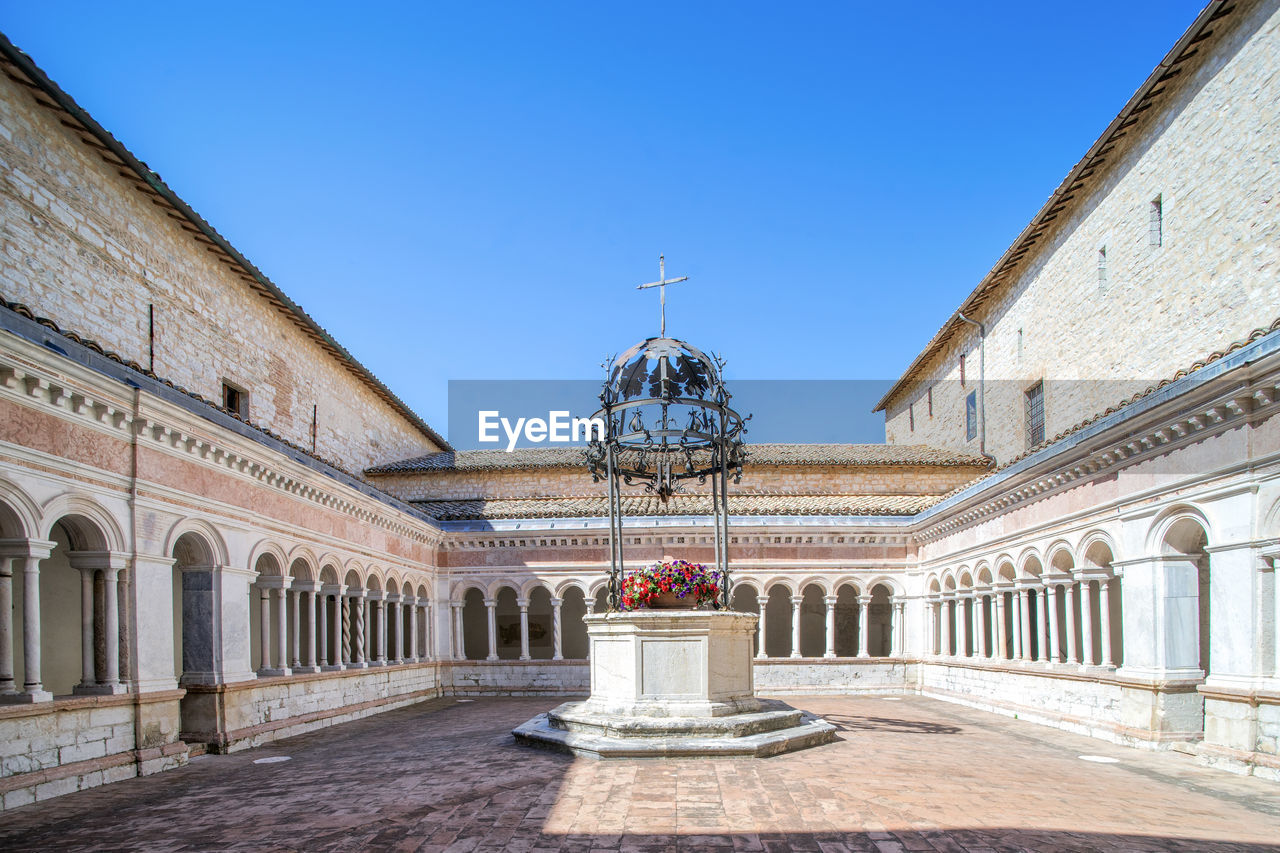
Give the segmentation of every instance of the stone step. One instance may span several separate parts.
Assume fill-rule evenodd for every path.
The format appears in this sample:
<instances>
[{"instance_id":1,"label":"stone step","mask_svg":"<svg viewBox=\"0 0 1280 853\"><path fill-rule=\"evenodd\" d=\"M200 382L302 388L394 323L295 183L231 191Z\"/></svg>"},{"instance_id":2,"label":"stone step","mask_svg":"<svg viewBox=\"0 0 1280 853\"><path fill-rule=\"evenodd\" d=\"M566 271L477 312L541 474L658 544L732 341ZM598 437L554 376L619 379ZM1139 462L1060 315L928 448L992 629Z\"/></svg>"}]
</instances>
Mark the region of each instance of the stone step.
<instances>
[{"instance_id":1,"label":"stone step","mask_svg":"<svg viewBox=\"0 0 1280 853\"><path fill-rule=\"evenodd\" d=\"M593 758L758 757L766 757L829 743L835 740L836 730L830 723L801 711L800 723L781 729L740 736L679 735L634 737L620 737L558 728L550 724L549 714L541 714L512 731L517 742Z\"/></svg>"},{"instance_id":2,"label":"stone step","mask_svg":"<svg viewBox=\"0 0 1280 853\"><path fill-rule=\"evenodd\" d=\"M575 732L621 738L705 737L710 738L738 738L791 728L801 724L803 713L793 708L774 709L717 717L681 717L663 718L604 714L587 710L579 703L566 703L547 713L548 724L554 728Z\"/></svg>"}]
</instances>

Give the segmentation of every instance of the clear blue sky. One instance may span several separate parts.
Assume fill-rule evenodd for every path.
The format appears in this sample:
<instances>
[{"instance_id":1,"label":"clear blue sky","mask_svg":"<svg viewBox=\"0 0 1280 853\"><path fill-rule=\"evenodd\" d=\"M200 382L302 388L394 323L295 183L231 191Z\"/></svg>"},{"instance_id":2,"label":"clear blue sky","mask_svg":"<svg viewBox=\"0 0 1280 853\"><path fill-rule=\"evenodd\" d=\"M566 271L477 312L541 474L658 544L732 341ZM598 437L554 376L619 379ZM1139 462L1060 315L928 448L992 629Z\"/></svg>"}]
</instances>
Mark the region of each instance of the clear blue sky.
<instances>
[{"instance_id":1,"label":"clear blue sky","mask_svg":"<svg viewBox=\"0 0 1280 853\"><path fill-rule=\"evenodd\" d=\"M669 290L668 331L727 357L730 378L894 379L994 262L1199 11L1201 0L1035 2L974 3L539 3L359 4L3 3L0 30L428 421L444 430L448 379L593 378L603 357L657 332L656 297L633 287L656 277L657 254L666 252L669 273L693 278Z\"/></svg>"}]
</instances>

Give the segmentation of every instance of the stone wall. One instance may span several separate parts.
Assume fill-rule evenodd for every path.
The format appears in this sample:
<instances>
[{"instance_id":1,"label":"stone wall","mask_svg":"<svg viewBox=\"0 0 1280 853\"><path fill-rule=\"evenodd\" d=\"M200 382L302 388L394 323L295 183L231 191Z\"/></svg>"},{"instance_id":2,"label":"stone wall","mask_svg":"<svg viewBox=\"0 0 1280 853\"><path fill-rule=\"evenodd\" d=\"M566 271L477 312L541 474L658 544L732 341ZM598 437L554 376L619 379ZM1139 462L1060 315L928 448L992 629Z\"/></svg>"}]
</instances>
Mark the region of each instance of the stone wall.
<instances>
[{"instance_id":1,"label":"stone wall","mask_svg":"<svg viewBox=\"0 0 1280 853\"><path fill-rule=\"evenodd\" d=\"M448 690L455 696L489 695L586 696L590 691L590 674L588 665L585 660L544 661L456 662L447 665Z\"/></svg>"},{"instance_id":2,"label":"stone wall","mask_svg":"<svg viewBox=\"0 0 1280 853\"><path fill-rule=\"evenodd\" d=\"M182 702L183 740L207 743L216 751L236 751L432 698L442 695L436 664L411 664L324 673L260 679L228 685L189 688Z\"/></svg>"},{"instance_id":3,"label":"stone wall","mask_svg":"<svg viewBox=\"0 0 1280 853\"><path fill-rule=\"evenodd\" d=\"M1145 112L1109 157L1109 165L1070 206L1022 263L1019 274L971 317L986 324L986 449L1003 462L1025 449L1025 389L1044 379L1046 432L1048 438L1270 323L1280 315L1280 219L1275 212L1274 175L1280 155L1280 9L1275 2L1240 4L1238 13L1213 27L1226 33L1209 44L1208 55L1187 62L1189 72L1173 80L1160 106ZM918 443L976 451L979 441L965 439L964 397L979 386L978 330L959 324L950 341L917 371L921 378L897 394L886 411L886 439L891 443ZM1163 211L1163 243L1153 247L1148 233L1151 202L1159 196ZM1098 281L1099 251L1106 248L1107 279ZM959 358L966 355L965 384L960 382ZM928 414L931 385L933 417Z\"/></svg>"},{"instance_id":4,"label":"stone wall","mask_svg":"<svg viewBox=\"0 0 1280 853\"><path fill-rule=\"evenodd\" d=\"M310 449L313 406L318 407L316 453L352 471L438 449L429 438L355 375L345 362L304 333L296 321L248 284L236 268L222 262L167 209L153 202L155 196L137 187L60 122L61 113L39 105L31 94L5 75L0 79L0 295L145 367L149 364L149 305L155 310L155 373L220 404L224 380L249 391L249 419L301 446Z\"/></svg>"},{"instance_id":5,"label":"stone wall","mask_svg":"<svg viewBox=\"0 0 1280 853\"><path fill-rule=\"evenodd\" d=\"M789 695L810 694L819 695L869 693L913 693L918 665L912 661L884 658L848 659L800 658L781 660L757 661L754 666L755 690L760 695Z\"/></svg>"},{"instance_id":6,"label":"stone wall","mask_svg":"<svg viewBox=\"0 0 1280 853\"><path fill-rule=\"evenodd\" d=\"M0 706L0 803L5 810L39 800L140 775L146 775L187 763L187 745L177 741L179 691L150 694L139 701L134 696L100 696L63 699L49 705Z\"/></svg>"}]
</instances>

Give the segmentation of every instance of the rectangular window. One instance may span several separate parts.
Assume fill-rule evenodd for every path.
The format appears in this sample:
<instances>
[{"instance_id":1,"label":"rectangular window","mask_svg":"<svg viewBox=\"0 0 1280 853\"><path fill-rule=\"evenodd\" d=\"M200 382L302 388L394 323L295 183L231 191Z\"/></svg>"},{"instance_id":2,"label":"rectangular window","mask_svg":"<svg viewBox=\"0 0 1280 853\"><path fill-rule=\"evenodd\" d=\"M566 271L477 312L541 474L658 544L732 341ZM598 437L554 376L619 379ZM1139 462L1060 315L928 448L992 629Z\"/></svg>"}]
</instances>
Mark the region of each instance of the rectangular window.
<instances>
[{"instance_id":1,"label":"rectangular window","mask_svg":"<svg viewBox=\"0 0 1280 853\"><path fill-rule=\"evenodd\" d=\"M927 391L927 398L928 414L931 419L933 415L933 403L932 386L930 386Z\"/></svg>"},{"instance_id":2,"label":"rectangular window","mask_svg":"<svg viewBox=\"0 0 1280 853\"><path fill-rule=\"evenodd\" d=\"M915 425L914 420L913 404L909 404L908 412L909 416L909 425L910 431L914 432Z\"/></svg>"},{"instance_id":3,"label":"rectangular window","mask_svg":"<svg viewBox=\"0 0 1280 853\"><path fill-rule=\"evenodd\" d=\"M1150 246L1155 247L1162 246L1163 226L1162 196L1159 195L1150 202L1150 217L1149 236Z\"/></svg>"},{"instance_id":4,"label":"rectangular window","mask_svg":"<svg viewBox=\"0 0 1280 853\"><path fill-rule=\"evenodd\" d=\"M1105 289L1108 281L1107 262L1107 256L1106 247L1104 246L1098 250L1097 261L1097 277L1099 289Z\"/></svg>"},{"instance_id":5,"label":"rectangular window","mask_svg":"<svg viewBox=\"0 0 1280 853\"><path fill-rule=\"evenodd\" d=\"M1016 356L1017 360L1021 361L1023 354L1023 342L1024 338L1023 329L1019 328L1017 331L1016 348Z\"/></svg>"},{"instance_id":6,"label":"rectangular window","mask_svg":"<svg viewBox=\"0 0 1280 853\"><path fill-rule=\"evenodd\" d=\"M963 388L966 382L965 361L965 355L961 354L959 358L959 366L960 382Z\"/></svg>"},{"instance_id":7,"label":"rectangular window","mask_svg":"<svg viewBox=\"0 0 1280 853\"><path fill-rule=\"evenodd\" d=\"M1044 393L1043 381L1037 383L1025 391L1026 425L1026 440L1028 448L1033 447L1043 442L1045 438Z\"/></svg>"},{"instance_id":8,"label":"rectangular window","mask_svg":"<svg viewBox=\"0 0 1280 853\"><path fill-rule=\"evenodd\" d=\"M966 440L969 441L973 440L977 434L977 421L978 417L976 391L969 393L966 398L965 408Z\"/></svg>"},{"instance_id":9,"label":"rectangular window","mask_svg":"<svg viewBox=\"0 0 1280 853\"><path fill-rule=\"evenodd\" d=\"M249 396L247 391L224 380L222 384L222 404L225 409L237 415L243 420L247 421L249 414Z\"/></svg>"}]
</instances>

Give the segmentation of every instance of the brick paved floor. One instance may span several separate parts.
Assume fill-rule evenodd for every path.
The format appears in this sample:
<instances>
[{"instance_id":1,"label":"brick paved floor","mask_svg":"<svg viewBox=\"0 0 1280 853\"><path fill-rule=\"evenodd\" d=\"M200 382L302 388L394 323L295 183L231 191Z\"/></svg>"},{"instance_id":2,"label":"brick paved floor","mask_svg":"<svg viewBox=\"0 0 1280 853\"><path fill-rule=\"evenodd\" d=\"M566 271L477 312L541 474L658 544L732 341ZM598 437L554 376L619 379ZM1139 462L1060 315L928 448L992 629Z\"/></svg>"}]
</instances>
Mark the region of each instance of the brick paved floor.
<instances>
[{"instance_id":1,"label":"brick paved floor","mask_svg":"<svg viewBox=\"0 0 1280 853\"><path fill-rule=\"evenodd\" d=\"M1280 785L1205 769L1183 755L1133 750L921 697L838 697L794 701L841 726L840 743L764 760L590 761L515 746L509 728L556 703L546 699L439 700L232 755L201 757L188 767L12 810L0 819L0 849L400 851L542 850L971 851L1044 850L1280 850ZM1081 761L1082 754L1118 757L1116 765ZM255 759L288 755L290 761L255 765Z\"/></svg>"}]
</instances>

